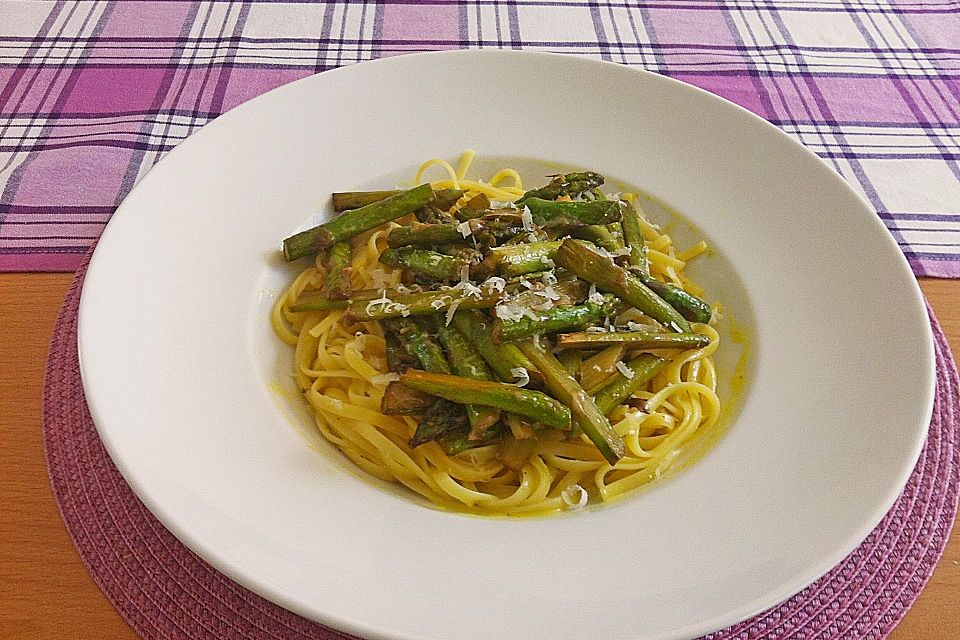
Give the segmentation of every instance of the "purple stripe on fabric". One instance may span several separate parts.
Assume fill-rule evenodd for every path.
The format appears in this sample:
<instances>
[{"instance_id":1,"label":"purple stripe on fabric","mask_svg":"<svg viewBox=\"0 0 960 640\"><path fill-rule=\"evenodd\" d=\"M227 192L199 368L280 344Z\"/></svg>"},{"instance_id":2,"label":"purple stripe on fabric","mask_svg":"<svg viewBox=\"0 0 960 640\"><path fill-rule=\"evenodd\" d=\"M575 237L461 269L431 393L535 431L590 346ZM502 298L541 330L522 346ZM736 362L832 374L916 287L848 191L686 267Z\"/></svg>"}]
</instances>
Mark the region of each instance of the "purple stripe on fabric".
<instances>
[{"instance_id":1,"label":"purple stripe on fabric","mask_svg":"<svg viewBox=\"0 0 960 640\"><path fill-rule=\"evenodd\" d=\"M0 249L0 272L71 272L77 270L89 246L75 248L69 251L57 250L49 250L44 247L29 249L19 252L9 252Z\"/></svg>"},{"instance_id":2,"label":"purple stripe on fabric","mask_svg":"<svg viewBox=\"0 0 960 640\"><path fill-rule=\"evenodd\" d=\"M232 38L227 38L227 60L224 65L220 67L218 76L210 103L210 111L222 111L225 100L227 88L233 68L232 62L236 55L237 51ZM250 2L242 2L237 20L235 22L233 33L233 38L239 37L243 29L250 11Z\"/></svg>"},{"instance_id":3,"label":"purple stripe on fabric","mask_svg":"<svg viewBox=\"0 0 960 640\"><path fill-rule=\"evenodd\" d=\"M951 260L928 259L926 256L921 258L912 257L908 257L908 262L916 275L923 277L954 278L960 278L960 262L955 259Z\"/></svg>"},{"instance_id":4,"label":"purple stripe on fabric","mask_svg":"<svg viewBox=\"0 0 960 640\"><path fill-rule=\"evenodd\" d=\"M899 212L895 213L887 212L882 212L879 215L886 220L927 220L935 222L955 222L960 223L960 213L932 213L910 212Z\"/></svg>"}]
</instances>

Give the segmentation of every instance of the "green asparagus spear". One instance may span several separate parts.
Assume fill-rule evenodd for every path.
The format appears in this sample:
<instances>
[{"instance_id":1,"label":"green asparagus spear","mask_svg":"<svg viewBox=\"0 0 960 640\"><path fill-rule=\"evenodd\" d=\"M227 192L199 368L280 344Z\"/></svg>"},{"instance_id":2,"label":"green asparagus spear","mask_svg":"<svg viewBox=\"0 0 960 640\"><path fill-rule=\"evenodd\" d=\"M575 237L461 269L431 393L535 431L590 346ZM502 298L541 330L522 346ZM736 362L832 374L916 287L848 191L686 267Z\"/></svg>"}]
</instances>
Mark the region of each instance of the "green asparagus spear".
<instances>
[{"instance_id":1,"label":"green asparagus spear","mask_svg":"<svg viewBox=\"0 0 960 640\"><path fill-rule=\"evenodd\" d=\"M418 359L424 369L430 372L448 374L452 372L443 350L433 337L436 333L437 326L432 318L423 318L417 319L400 317L394 319L389 322L390 329L396 333L410 354Z\"/></svg>"},{"instance_id":2,"label":"green asparagus spear","mask_svg":"<svg viewBox=\"0 0 960 640\"><path fill-rule=\"evenodd\" d=\"M519 342L519 348L533 363L544 377L545 385L552 395L571 410L575 423L591 440L610 464L615 464L625 453L625 443L590 397L571 375L570 376L553 354L533 339Z\"/></svg>"},{"instance_id":3,"label":"green asparagus spear","mask_svg":"<svg viewBox=\"0 0 960 640\"><path fill-rule=\"evenodd\" d=\"M478 296L464 295L461 291L454 289L408 294L396 294L372 300L352 300L348 306L344 318L345 323L373 319L382 319L398 317L406 315L420 316L444 312L456 302L459 309L481 309L495 307L503 294L485 287Z\"/></svg>"},{"instance_id":4,"label":"green asparagus spear","mask_svg":"<svg viewBox=\"0 0 960 640\"><path fill-rule=\"evenodd\" d=\"M647 251L640 223L641 212L629 203L624 202L621 222L624 244L632 250L629 256L629 263L637 269L641 277L645 282L650 276L649 261L647 255Z\"/></svg>"},{"instance_id":5,"label":"green asparagus spear","mask_svg":"<svg viewBox=\"0 0 960 640\"><path fill-rule=\"evenodd\" d=\"M712 315L711 307L701 300L676 285L662 282L652 278L643 278L644 283L659 296L673 307L686 319L691 322L708 323Z\"/></svg>"},{"instance_id":6,"label":"green asparagus spear","mask_svg":"<svg viewBox=\"0 0 960 640\"><path fill-rule=\"evenodd\" d=\"M285 239L283 243L283 252L285 260L290 261L310 255L390 221L416 211L434 199L434 192L428 183L415 188L342 214L328 222Z\"/></svg>"},{"instance_id":7,"label":"green asparagus spear","mask_svg":"<svg viewBox=\"0 0 960 640\"><path fill-rule=\"evenodd\" d=\"M551 397L540 392L519 388L510 384L470 379L451 375L436 374L415 370L409 370L401 376L400 382L415 389L458 403L480 405L498 408L552 427L565 430L571 427L571 410Z\"/></svg>"},{"instance_id":8,"label":"green asparagus spear","mask_svg":"<svg viewBox=\"0 0 960 640\"><path fill-rule=\"evenodd\" d=\"M667 363L666 360L650 354L641 354L626 365L633 375L628 377L620 373L610 382L597 393L594 399L595 404L604 415L608 415L625 400L641 389L655 376L660 372Z\"/></svg>"},{"instance_id":9,"label":"green asparagus spear","mask_svg":"<svg viewBox=\"0 0 960 640\"><path fill-rule=\"evenodd\" d=\"M388 384L381 401L381 412L387 415L406 415L423 414L438 401L436 397L416 390L394 381Z\"/></svg>"},{"instance_id":10,"label":"green asparagus spear","mask_svg":"<svg viewBox=\"0 0 960 640\"><path fill-rule=\"evenodd\" d=\"M582 360L582 352L577 350L570 349L568 350L564 350L557 354L557 358L567 372L569 374L576 379L578 378L581 368Z\"/></svg>"},{"instance_id":11,"label":"green asparagus spear","mask_svg":"<svg viewBox=\"0 0 960 640\"><path fill-rule=\"evenodd\" d=\"M402 373L410 368L420 368L422 366L418 358L410 354L406 348L404 342L398 334L398 329L385 321L382 325L384 332L387 362L389 371L395 373Z\"/></svg>"},{"instance_id":12,"label":"green asparagus spear","mask_svg":"<svg viewBox=\"0 0 960 640\"><path fill-rule=\"evenodd\" d=\"M607 381L617 372L617 363L621 361L625 352L624 344L610 345L598 353L583 361L581 368L580 383L584 388L591 395L604 386Z\"/></svg>"},{"instance_id":13,"label":"green asparagus spear","mask_svg":"<svg viewBox=\"0 0 960 640\"><path fill-rule=\"evenodd\" d=\"M525 201L524 206L530 209L534 223L542 227L564 227L582 225L593 225L617 222L621 219L621 206L619 201L594 201L558 202L536 198L532 198Z\"/></svg>"},{"instance_id":14,"label":"green asparagus spear","mask_svg":"<svg viewBox=\"0 0 960 640\"><path fill-rule=\"evenodd\" d=\"M453 324L471 343L498 377L503 381L513 381L515 377L511 370L521 368L527 370L529 376L535 379L540 375L533 366L529 359L522 354L516 345L508 343L498 345L492 339L492 323L483 312L475 311L457 311L453 319Z\"/></svg>"},{"instance_id":15,"label":"green asparagus spear","mask_svg":"<svg viewBox=\"0 0 960 640\"><path fill-rule=\"evenodd\" d=\"M616 252L623 248L623 244L621 240L615 236L607 226L603 225L585 225L570 229L569 233L572 237L589 241L606 250L612 252Z\"/></svg>"},{"instance_id":16,"label":"green asparagus spear","mask_svg":"<svg viewBox=\"0 0 960 640\"><path fill-rule=\"evenodd\" d=\"M454 215L461 221L476 218L481 216L490 208L491 204L489 197L485 194L481 193L474 196L464 203L457 211Z\"/></svg>"},{"instance_id":17,"label":"green asparagus spear","mask_svg":"<svg viewBox=\"0 0 960 640\"><path fill-rule=\"evenodd\" d=\"M460 427L451 430L437 438L437 442L443 449L447 455L454 456L465 451L497 442L502 440L506 431L501 421L489 429L483 434L480 440L470 440L467 432L464 428Z\"/></svg>"},{"instance_id":18,"label":"green asparagus spear","mask_svg":"<svg viewBox=\"0 0 960 640\"><path fill-rule=\"evenodd\" d=\"M402 193L402 189L381 191L336 192L332 194L332 203L335 212L341 212L362 207ZM452 189L435 190L434 205L444 210L448 209L463 196L463 191Z\"/></svg>"},{"instance_id":19,"label":"green asparagus spear","mask_svg":"<svg viewBox=\"0 0 960 640\"><path fill-rule=\"evenodd\" d=\"M710 344L710 338L704 335L693 333L653 333L641 331L617 331L615 332L585 332L561 334L557 337L557 347L562 348L572 347L576 348L603 347L616 344L625 344L627 348L664 349L680 349L701 348Z\"/></svg>"},{"instance_id":20,"label":"green asparagus spear","mask_svg":"<svg viewBox=\"0 0 960 640\"><path fill-rule=\"evenodd\" d=\"M419 224L394 228L388 236L388 246L395 247L410 245L431 246L466 242L467 238L471 236L480 244L493 245L520 232L523 228L520 216L514 213L508 214L490 214L458 224L443 224L427 225Z\"/></svg>"},{"instance_id":21,"label":"green asparagus spear","mask_svg":"<svg viewBox=\"0 0 960 640\"><path fill-rule=\"evenodd\" d=\"M446 400L440 400L435 402L423 415L413 436L409 442L410 447L416 447L430 441L448 438L461 432L465 438L468 427L466 414L462 406Z\"/></svg>"},{"instance_id":22,"label":"green asparagus spear","mask_svg":"<svg viewBox=\"0 0 960 640\"><path fill-rule=\"evenodd\" d=\"M383 264L395 267L406 268L415 273L425 275L436 280L450 280L459 279L462 262L456 258L430 250L412 247L402 247L398 248L388 248L381 253L379 261Z\"/></svg>"},{"instance_id":23,"label":"green asparagus spear","mask_svg":"<svg viewBox=\"0 0 960 640\"><path fill-rule=\"evenodd\" d=\"M493 339L498 344L512 341L538 334L547 334L585 326L599 322L612 313L618 302L611 296L606 296L603 304L592 302L574 306L556 306L549 310L533 312L537 317L537 320L526 315L515 320L505 320L499 317L494 320L493 331Z\"/></svg>"},{"instance_id":24,"label":"green asparagus spear","mask_svg":"<svg viewBox=\"0 0 960 640\"><path fill-rule=\"evenodd\" d=\"M466 338L453 326L441 326L437 335L446 352L453 371L458 376L475 380L489 381L493 378L483 359ZM487 429L497 422L500 418L500 410L493 407L474 405L467 405L467 413L470 424L470 439L479 440Z\"/></svg>"},{"instance_id":25,"label":"green asparagus spear","mask_svg":"<svg viewBox=\"0 0 960 640\"><path fill-rule=\"evenodd\" d=\"M497 272L504 277L512 277L550 269L553 265L553 257L560 246L561 241L553 241L499 246L491 249L488 254L485 262L496 268Z\"/></svg>"},{"instance_id":26,"label":"green asparagus spear","mask_svg":"<svg viewBox=\"0 0 960 640\"><path fill-rule=\"evenodd\" d=\"M605 257L592 250L587 243L568 239L563 241L555 256L556 263L605 291L617 296L651 318L678 333L690 333L690 324L677 311L653 292L638 278Z\"/></svg>"},{"instance_id":27,"label":"green asparagus spear","mask_svg":"<svg viewBox=\"0 0 960 640\"><path fill-rule=\"evenodd\" d=\"M384 290L365 289L351 292L350 300L329 300L323 291L314 291L303 293L298 297L295 303L290 306L290 311L301 312L324 311L338 309L346 309L351 301L367 300L371 300L381 296ZM391 293L388 289L387 294Z\"/></svg>"},{"instance_id":28,"label":"green asparagus spear","mask_svg":"<svg viewBox=\"0 0 960 640\"><path fill-rule=\"evenodd\" d=\"M546 186L538 189L527 191L516 203L518 207L531 198L539 198L549 200L555 200L563 195L575 196L595 189L604 184L604 176L593 172L577 172L552 176L551 182Z\"/></svg>"},{"instance_id":29,"label":"green asparagus spear","mask_svg":"<svg viewBox=\"0 0 960 640\"><path fill-rule=\"evenodd\" d=\"M429 320L421 318L419 322L408 318L397 318L387 323L388 329L398 336L409 354L421 363L424 369L438 373L449 374L451 370L442 349L431 336L437 327ZM436 439L442 435L466 423L466 415L461 407L441 400L435 400L423 414L410 445L415 447L427 441ZM384 397L388 403L395 401L395 396L387 397L385 393Z\"/></svg>"},{"instance_id":30,"label":"green asparagus spear","mask_svg":"<svg viewBox=\"0 0 960 640\"><path fill-rule=\"evenodd\" d=\"M323 291L329 300L345 300L349 298L352 292L351 284L352 266L351 268L352 250L351 245L348 241L334 244L327 257L326 268L326 280L323 287Z\"/></svg>"}]
</instances>

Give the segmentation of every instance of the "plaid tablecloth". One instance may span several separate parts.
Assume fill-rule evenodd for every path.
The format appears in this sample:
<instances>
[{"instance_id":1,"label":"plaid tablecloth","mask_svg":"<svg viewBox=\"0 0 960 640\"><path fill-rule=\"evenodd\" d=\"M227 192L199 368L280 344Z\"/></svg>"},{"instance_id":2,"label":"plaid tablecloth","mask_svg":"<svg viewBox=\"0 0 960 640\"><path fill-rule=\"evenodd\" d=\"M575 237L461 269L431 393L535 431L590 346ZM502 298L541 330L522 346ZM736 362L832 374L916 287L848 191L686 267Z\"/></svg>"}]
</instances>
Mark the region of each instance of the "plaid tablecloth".
<instances>
[{"instance_id":1,"label":"plaid tablecloth","mask_svg":"<svg viewBox=\"0 0 960 640\"><path fill-rule=\"evenodd\" d=\"M342 65L405 52L470 47L530 48L590 56L641 67L700 86L756 112L809 146L865 195L899 242L918 275L960 276L960 2L945 0L626 0L461 0L354 2L123 1L31 2L5 0L0 7L0 270L73 270L127 192L160 157L196 129L235 105L286 82Z\"/></svg>"}]
</instances>

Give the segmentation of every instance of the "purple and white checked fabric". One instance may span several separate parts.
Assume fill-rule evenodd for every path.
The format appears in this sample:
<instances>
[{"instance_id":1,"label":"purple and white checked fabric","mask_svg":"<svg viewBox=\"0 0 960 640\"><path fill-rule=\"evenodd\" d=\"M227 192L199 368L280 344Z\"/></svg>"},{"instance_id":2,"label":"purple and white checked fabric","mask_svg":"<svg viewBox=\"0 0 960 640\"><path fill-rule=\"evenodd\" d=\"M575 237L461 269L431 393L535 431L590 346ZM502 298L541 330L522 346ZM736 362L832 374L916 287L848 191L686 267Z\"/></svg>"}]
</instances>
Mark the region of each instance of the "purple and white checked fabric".
<instances>
[{"instance_id":1,"label":"purple and white checked fabric","mask_svg":"<svg viewBox=\"0 0 960 640\"><path fill-rule=\"evenodd\" d=\"M165 153L199 127L239 103L294 79L343 65L404 52L473 47L528 48L590 56L643 68L689 82L732 100L772 122L814 150L866 196L896 238L918 275L960 277L960 2L948 0L464 0L352 2L127 1L35 2L6 0L0 4L0 270L72 271L132 185Z\"/></svg>"}]
</instances>

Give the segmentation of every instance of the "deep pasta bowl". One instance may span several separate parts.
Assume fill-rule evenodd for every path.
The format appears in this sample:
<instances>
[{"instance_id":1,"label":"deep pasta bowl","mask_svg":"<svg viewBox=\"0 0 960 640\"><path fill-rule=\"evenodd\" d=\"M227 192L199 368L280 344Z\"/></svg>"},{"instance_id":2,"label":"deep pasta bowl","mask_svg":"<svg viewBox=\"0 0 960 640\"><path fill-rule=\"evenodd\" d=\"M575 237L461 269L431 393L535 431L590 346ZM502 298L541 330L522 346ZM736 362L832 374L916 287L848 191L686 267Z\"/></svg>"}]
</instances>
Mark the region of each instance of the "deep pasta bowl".
<instances>
[{"instance_id":1,"label":"deep pasta bowl","mask_svg":"<svg viewBox=\"0 0 960 640\"><path fill-rule=\"evenodd\" d=\"M109 223L89 266L82 295L78 337L84 388L94 421L113 461L145 505L187 546L234 580L294 612L362 637L400 639L601 637L638 640L694 638L751 616L789 597L829 570L862 541L896 499L917 459L932 409L934 372L932 341L920 292L902 253L866 202L812 153L758 117L706 92L656 75L582 58L504 51L409 55L331 71L277 89L224 115L181 144L137 185ZM391 186L410 180L417 165L429 157L455 158L466 146L478 150L478 170L510 163L534 184L546 165L591 168L639 189L683 215L669 228L680 245L705 237L714 253L690 269L724 307L720 394L729 407L725 435L698 461L667 480L607 505L549 518L482 518L434 509L400 491L365 479L310 429L309 417L289 380L291 350L273 336L269 309L297 270L279 259L279 240L327 216L330 191ZM477 78L490 78L485 100L472 90ZM652 207L669 224L668 208Z\"/></svg>"}]
</instances>

